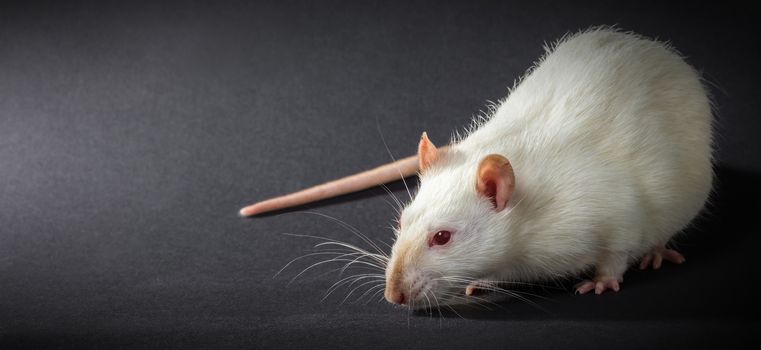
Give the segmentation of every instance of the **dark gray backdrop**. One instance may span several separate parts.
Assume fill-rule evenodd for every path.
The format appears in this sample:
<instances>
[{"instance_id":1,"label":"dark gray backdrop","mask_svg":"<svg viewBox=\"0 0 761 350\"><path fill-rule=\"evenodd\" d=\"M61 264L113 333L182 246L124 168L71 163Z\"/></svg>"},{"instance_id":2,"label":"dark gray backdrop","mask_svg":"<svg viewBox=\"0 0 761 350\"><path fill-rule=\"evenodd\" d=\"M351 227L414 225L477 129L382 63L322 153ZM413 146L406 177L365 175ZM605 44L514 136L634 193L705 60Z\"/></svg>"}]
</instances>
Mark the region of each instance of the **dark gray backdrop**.
<instances>
[{"instance_id":1,"label":"dark gray backdrop","mask_svg":"<svg viewBox=\"0 0 761 350\"><path fill-rule=\"evenodd\" d=\"M757 279L759 172L759 38L752 33L758 13L744 7L665 6L659 2L594 3L492 2L305 2L154 3L6 2L0 5L0 338L5 347L303 347L442 347L653 347L724 344L757 338L759 301L749 283ZM320 234L359 244L359 240L330 220L294 211L255 219L238 219L236 210L244 204L375 166L389 160L377 128L383 132L393 155L411 155L423 129L440 145L491 101L502 98L514 81L542 52L542 45L570 32L600 24L618 24L621 28L672 42L710 81L718 116L718 187L708 214L679 241L688 263L654 272L629 271L620 294L574 296L566 289L529 290L533 303L507 301L492 309L466 308L440 315L412 314L375 299L367 303L341 302L347 288L321 302L322 295L337 277L317 268L289 286L287 282L309 263L304 261L272 278L289 260L308 252L314 241L285 236L280 233ZM304 208L342 219L376 239L390 241L394 214L380 188ZM389 186L397 196L407 195L401 183Z\"/></svg>"}]
</instances>

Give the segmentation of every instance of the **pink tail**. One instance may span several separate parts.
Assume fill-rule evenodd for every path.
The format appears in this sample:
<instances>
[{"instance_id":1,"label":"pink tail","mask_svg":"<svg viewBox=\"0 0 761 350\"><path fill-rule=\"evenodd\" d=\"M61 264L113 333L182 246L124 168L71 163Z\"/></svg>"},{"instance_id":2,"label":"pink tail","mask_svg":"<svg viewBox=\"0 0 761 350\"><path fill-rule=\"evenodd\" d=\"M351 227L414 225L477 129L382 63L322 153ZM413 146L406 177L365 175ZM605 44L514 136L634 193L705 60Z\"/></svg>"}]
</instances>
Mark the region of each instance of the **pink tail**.
<instances>
[{"instance_id":1,"label":"pink tail","mask_svg":"<svg viewBox=\"0 0 761 350\"><path fill-rule=\"evenodd\" d=\"M417 156L412 156L360 173L329 182L286 195L259 202L243 208L239 212L241 216L247 217L271 211L297 206L362 190L400 179L400 177L408 177L417 173L419 169Z\"/></svg>"}]
</instances>

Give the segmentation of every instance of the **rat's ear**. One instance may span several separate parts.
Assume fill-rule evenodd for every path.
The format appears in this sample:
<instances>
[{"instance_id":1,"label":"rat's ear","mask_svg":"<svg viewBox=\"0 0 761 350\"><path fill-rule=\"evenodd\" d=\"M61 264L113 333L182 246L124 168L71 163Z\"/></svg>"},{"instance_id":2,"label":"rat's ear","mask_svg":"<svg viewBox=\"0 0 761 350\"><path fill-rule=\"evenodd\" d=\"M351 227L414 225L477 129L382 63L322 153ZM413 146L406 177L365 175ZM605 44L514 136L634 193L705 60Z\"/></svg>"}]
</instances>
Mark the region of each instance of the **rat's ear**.
<instances>
[{"instance_id":1,"label":"rat's ear","mask_svg":"<svg viewBox=\"0 0 761 350\"><path fill-rule=\"evenodd\" d=\"M514 172L508 159L501 155L497 154L492 154L483 158L478 167L476 188L479 194L490 199L492 202L496 211L499 212L505 208L513 192L515 184Z\"/></svg>"},{"instance_id":2,"label":"rat's ear","mask_svg":"<svg viewBox=\"0 0 761 350\"><path fill-rule=\"evenodd\" d=\"M426 132L423 132L419 143L418 150L418 154L419 168L421 173L425 172L438 157L438 151L435 145L429 140Z\"/></svg>"}]
</instances>

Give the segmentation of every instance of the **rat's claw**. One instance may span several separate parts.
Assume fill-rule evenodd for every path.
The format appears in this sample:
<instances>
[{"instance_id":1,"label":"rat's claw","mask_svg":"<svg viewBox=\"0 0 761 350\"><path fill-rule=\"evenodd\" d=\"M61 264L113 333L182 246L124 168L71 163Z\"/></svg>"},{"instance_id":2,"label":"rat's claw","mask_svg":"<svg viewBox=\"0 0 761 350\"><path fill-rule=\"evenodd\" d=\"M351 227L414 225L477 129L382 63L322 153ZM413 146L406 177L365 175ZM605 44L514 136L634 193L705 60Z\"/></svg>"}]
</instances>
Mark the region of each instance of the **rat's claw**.
<instances>
[{"instance_id":1,"label":"rat's claw","mask_svg":"<svg viewBox=\"0 0 761 350\"><path fill-rule=\"evenodd\" d=\"M477 281L472 282L466 287L465 292L466 296L470 296L474 294L478 288L488 287L488 283L480 280Z\"/></svg>"},{"instance_id":2,"label":"rat's claw","mask_svg":"<svg viewBox=\"0 0 761 350\"><path fill-rule=\"evenodd\" d=\"M595 282L587 280L587 281L580 282L580 283L575 286L576 290L576 293L581 294L585 294L590 291L594 289L595 289Z\"/></svg>"},{"instance_id":3,"label":"rat's claw","mask_svg":"<svg viewBox=\"0 0 761 350\"><path fill-rule=\"evenodd\" d=\"M466 296L472 296L477 288L478 287L474 284L476 283L471 283L466 287L465 292Z\"/></svg>"},{"instance_id":4,"label":"rat's claw","mask_svg":"<svg viewBox=\"0 0 761 350\"><path fill-rule=\"evenodd\" d=\"M593 290L594 290L596 295L602 294L604 291L609 289L618 292L620 289L620 283L623 279L619 277L598 277L593 280L589 280L583 281L576 285L576 293L581 294L585 294Z\"/></svg>"},{"instance_id":5,"label":"rat's claw","mask_svg":"<svg viewBox=\"0 0 761 350\"><path fill-rule=\"evenodd\" d=\"M665 260L676 264L680 264L684 262L685 258L678 252L674 250L666 248L662 246L657 247L651 252L645 255L640 263L639 268L642 270L647 269L650 265L655 270L659 269L662 265L663 260Z\"/></svg>"},{"instance_id":6,"label":"rat's claw","mask_svg":"<svg viewBox=\"0 0 761 350\"><path fill-rule=\"evenodd\" d=\"M640 263L639 268L642 270L646 269L649 266L653 259L653 255L649 253L645 255Z\"/></svg>"}]
</instances>

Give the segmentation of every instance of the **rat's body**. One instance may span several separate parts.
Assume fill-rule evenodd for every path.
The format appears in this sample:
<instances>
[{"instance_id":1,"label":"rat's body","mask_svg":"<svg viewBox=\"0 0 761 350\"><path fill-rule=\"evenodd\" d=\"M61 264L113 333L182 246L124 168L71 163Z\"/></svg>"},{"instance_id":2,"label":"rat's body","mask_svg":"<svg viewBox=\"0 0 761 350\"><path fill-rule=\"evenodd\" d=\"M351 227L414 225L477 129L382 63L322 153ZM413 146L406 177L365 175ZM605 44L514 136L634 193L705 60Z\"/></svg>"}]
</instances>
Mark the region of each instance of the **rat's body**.
<instances>
[{"instance_id":1,"label":"rat's body","mask_svg":"<svg viewBox=\"0 0 761 350\"><path fill-rule=\"evenodd\" d=\"M415 303L434 295L439 303L463 301L452 294L479 281L538 281L577 275L593 268L597 277L578 286L579 292L617 290L628 265L645 256L644 268L652 261L657 269L662 258L681 263L682 256L664 246L700 212L712 187L712 116L710 102L696 72L677 53L660 43L605 28L584 32L560 41L502 102L488 121L476 127L463 139L454 141L447 151L437 151L424 134L419 151L421 173L419 193L401 214L399 232L387 270L386 299L396 303Z\"/></svg>"},{"instance_id":2,"label":"rat's body","mask_svg":"<svg viewBox=\"0 0 761 350\"><path fill-rule=\"evenodd\" d=\"M617 283L630 263L666 243L698 214L707 198L712 182L711 147L711 110L708 98L695 71L676 54L659 43L612 31L601 30L580 34L562 42L515 88L490 119L444 153L422 174L420 191L402 215L402 230L390 266L401 260L400 269L409 271L417 260L425 261L420 268L473 279L532 281L577 274L593 266L603 287L618 288ZM481 200L474 189L479 163L488 154L500 154L508 159L514 170L515 191L504 210L490 215L483 215L489 202ZM444 230L454 231L448 250L419 252L419 246L427 246L416 236ZM411 283L401 276L400 286Z\"/></svg>"}]
</instances>

